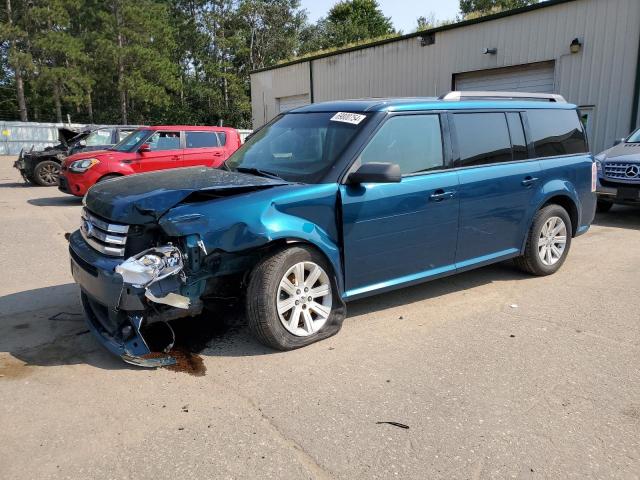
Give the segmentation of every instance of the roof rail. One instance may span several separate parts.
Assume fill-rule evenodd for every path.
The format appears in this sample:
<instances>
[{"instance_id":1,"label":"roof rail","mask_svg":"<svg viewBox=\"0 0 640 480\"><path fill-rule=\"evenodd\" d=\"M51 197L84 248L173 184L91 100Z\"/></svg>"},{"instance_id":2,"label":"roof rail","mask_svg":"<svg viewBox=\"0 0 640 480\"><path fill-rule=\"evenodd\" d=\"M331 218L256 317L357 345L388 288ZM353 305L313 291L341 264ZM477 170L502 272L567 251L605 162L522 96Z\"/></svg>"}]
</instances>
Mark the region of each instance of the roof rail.
<instances>
[{"instance_id":1,"label":"roof rail","mask_svg":"<svg viewBox=\"0 0 640 480\"><path fill-rule=\"evenodd\" d=\"M525 100L544 101L560 103L567 103L563 96L556 94L537 93L517 92L487 91L452 91L439 97L440 100L452 101L471 100Z\"/></svg>"}]
</instances>

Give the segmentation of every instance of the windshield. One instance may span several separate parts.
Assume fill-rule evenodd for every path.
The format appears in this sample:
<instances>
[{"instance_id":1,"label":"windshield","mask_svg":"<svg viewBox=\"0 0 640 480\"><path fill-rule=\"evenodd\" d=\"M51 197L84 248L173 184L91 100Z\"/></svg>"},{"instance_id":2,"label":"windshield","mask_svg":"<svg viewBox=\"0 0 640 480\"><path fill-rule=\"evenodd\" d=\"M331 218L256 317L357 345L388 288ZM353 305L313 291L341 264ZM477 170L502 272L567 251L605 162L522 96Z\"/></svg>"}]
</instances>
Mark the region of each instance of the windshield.
<instances>
[{"instance_id":1,"label":"windshield","mask_svg":"<svg viewBox=\"0 0 640 480\"><path fill-rule=\"evenodd\" d=\"M92 146L109 145L113 142L111 142L112 131L109 129L101 129L91 132L84 140L86 146Z\"/></svg>"},{"instance_id":2,"label":"windshield","mask_svg":"<svg viewBox=\"0 0 640 480\"><path fill-rule=\"evenodd\" d=\"M230 170L255 169L267 174L275 175L288 181L308 183L318 183L331 168L341 153L364 123L366 115L330 112L325 113L304 113L283 115L251 136L241 148L232 155L225 164Z\"/></svg>"},{"instance_id":3,"label":"windshield","mask_svg":"<svg viewBox=\"0 0 640 480\"><path fill-rule=\"evenodd\" d=\"M640 143L640 129L638 129L629 136L626 141L628 143Z\"/></svg>"},{"instance_id":4,"label":"windshield","mask_svg":"<svg viewBox=\"0 0 640 480\"><path fill-rule=\"evenodd\" d=\"M110 150L125 152L129 152L134 150L138 148L144 141L153 131L147 130L134 130L131 134L127 136L121 141L117 144L110 148Z\"/></svg>"}]
</instances>

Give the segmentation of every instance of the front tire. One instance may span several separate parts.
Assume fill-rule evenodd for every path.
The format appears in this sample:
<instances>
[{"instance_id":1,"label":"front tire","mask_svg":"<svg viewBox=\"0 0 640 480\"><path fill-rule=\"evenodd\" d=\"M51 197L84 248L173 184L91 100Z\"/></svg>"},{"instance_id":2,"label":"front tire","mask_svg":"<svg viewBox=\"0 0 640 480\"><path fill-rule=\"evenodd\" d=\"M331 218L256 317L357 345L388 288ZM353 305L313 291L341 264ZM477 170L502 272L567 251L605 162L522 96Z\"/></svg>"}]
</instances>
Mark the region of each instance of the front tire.
<instances>
[{"instance_id":1,"label":"front tire","mask_svg":"<svg viewBox=\"0 0 640 480\"><path fill-rule=\"evenodd\" d=\"M246 306L249 328L259 342L274 349L286 351L302 347L336 334L341 328L345 315L345 309L339 295L334 275L330 266L323 256L311 248L299 246L284 249L265 258L258 264L252 273L247 290Z\"/></svg>"},{"instance_id":2,"label":"front tire","mask_svg":"<svg viewBox=\"0 0 640 480\"><path fill-rule=\"evenodd\" d=\"M515 259L516 265L525 272L539 276L543 276L552 274L559 270L566 258L570 249L572 236L572 226L570 217L564 208L553 203L541 209L535 216L527 238L524 255Z\"/></svg>"},{"instance_id":3,"label":"front tire","mask_svg":"<svg viewBox=\"0 0 640 480\"><path fill-rule=\"evenodd\" d=\"M58 180L60 169L60 164L52 160L46 160L37 164L33 173L33 179L36 184L42 186L54 186L58 184Z\"/></svg>"}]
</instances>

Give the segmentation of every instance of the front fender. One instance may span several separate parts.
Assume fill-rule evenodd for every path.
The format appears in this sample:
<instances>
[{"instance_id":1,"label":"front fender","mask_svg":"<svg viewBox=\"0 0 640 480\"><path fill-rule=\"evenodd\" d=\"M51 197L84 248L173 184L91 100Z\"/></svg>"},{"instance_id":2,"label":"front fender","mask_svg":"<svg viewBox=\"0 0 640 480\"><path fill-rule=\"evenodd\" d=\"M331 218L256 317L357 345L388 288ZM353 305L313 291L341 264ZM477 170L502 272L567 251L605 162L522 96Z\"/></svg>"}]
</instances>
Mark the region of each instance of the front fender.
<instances>
[{"instance_id":1,"label":"front fender","mask_svg":"<svg viewBox=\"0 0 640 480\"><path fill-rule=\"evenodd\" d=\"M217 251L228 253L248 252L278 241L300 241L310 244L324 254L334 269L339 289L343 291L343 280L336 212L337 184L295 185L247 193L241 195L182 205L173 208L159 220L160 226L169 236L178 237L198 235L208 254Z\"/></svg>"}]
</instances>

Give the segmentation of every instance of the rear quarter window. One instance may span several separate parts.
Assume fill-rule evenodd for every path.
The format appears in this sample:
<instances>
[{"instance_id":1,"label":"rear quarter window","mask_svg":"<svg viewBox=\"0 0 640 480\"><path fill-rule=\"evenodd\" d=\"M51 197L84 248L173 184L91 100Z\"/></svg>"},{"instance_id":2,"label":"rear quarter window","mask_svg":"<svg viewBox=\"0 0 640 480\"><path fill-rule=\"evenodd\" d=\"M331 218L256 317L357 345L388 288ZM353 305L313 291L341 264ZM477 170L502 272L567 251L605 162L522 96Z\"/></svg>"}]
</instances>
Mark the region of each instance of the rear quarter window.
<instances>
[{"instance_id":1,"label":"rear quarter window","mask_svg":"<svg viewBox=\"0 0 640 480\"><path fill-rule=\"evenodd\" d=\"M546 157L586 153L588 149L584 128L575 110L540 109L527 111L527 116L532 143L537 157Z\"/></svg>"},{"instance_id":2,"label":"rear quarter window","mask_svg":"<svg viewBox=\"0 0 640 480\"><path fill-rule=\"evenodd\" d=\"M194 131L186 131L186 148L207 148L216 147L220 146L219 141L219 135L217 132L209 131L204 131L200 132Z\"/></svg>"}]
</instances>

